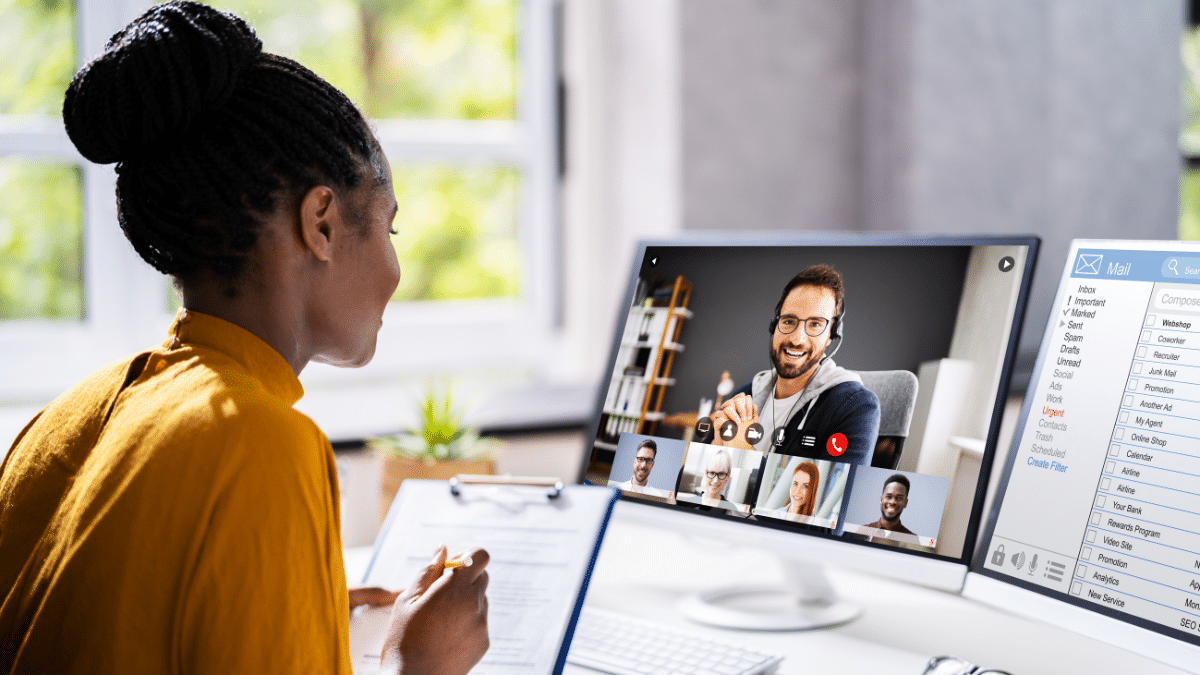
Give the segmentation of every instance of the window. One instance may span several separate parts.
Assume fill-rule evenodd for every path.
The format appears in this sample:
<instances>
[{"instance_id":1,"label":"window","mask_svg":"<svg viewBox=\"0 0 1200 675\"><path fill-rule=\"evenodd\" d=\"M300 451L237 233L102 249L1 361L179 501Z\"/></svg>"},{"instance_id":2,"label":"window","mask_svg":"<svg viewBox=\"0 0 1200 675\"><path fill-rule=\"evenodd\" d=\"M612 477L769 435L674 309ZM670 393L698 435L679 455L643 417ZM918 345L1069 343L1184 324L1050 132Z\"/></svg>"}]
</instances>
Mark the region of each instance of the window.
<instances>
[{"instance_id":1,"label":"window","mask_svg":"<svg viewBox=\"0 0 1200 675\"><path fill-rule=\"evenodd\" d=\"M308 390L353 387L414 373L459 369L486 362L535 369L556 337L553 253L557 188L554 104L553 0L214 0L213 4L249 19L269 50L296 58L348 93L372 120L391 163L400 210L395 240L404 276L386 316L376 360L364 370L346 371L313 365L303 375ZM178 302L165 279L138 258L116 224L113 170L83 161L66 138L59 114L64 89L81 62L101 50L106 39L149 4L138 0L0 0L0 329L0 406L41 405L105 362L159 342Z\"/></svg>"},{"instance_id":2,"label":"window","mask_svg":"<svg viewBox=\"0 0 1200 675\"><path fill-rule=\"evenodd\" d=\"M1181 55L1183 64L1182 101L1182 112L1180 146L1183 159L1183 167L1180 189L1180 209L1179 238L1183 240L1200 240L1200 3L1189 1L1188 23L1182 36Z\"/></svg>"}]
</instances>

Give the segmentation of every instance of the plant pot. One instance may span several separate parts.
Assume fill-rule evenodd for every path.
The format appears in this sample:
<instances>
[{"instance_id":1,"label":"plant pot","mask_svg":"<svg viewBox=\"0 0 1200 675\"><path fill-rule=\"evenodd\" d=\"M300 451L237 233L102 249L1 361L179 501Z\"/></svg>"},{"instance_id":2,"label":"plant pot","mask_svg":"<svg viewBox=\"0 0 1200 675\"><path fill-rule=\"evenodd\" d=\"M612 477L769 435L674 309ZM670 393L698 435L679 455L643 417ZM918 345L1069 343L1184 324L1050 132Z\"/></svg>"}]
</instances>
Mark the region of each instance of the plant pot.
<instances>
[{"instance_id":1,"label":"plant pot","mask_svg":"<svg viewBox=\"0 0 1200 675\"><path fill-rule=\"evenodd\" d=\"M442 480L447 480L459 474L495 474L495 459L488 457L466 459L436 460L424 460L388 453L378 453L382 461L379 517L381 524L401 484L408 478Z\"/></svg>"}]
</instances>

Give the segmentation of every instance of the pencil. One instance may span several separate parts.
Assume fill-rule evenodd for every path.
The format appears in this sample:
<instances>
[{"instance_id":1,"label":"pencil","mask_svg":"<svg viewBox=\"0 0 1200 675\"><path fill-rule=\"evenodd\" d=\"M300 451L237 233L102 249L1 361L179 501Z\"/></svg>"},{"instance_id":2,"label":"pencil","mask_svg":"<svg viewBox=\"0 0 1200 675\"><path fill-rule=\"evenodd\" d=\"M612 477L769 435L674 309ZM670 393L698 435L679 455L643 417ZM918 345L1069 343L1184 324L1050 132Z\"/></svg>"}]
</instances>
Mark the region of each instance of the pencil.
<instances>
[{"instance_id":1,"label":"pencil","mask_svg":"<svg viewBox=\"0 0 1200 675\"><path fill-rule=\"evenodd\" d=\"M444 563L444 569L452 569L471 565L473 561L468 555L467 557L448 560Z\"/></svg>"}]
</instances>

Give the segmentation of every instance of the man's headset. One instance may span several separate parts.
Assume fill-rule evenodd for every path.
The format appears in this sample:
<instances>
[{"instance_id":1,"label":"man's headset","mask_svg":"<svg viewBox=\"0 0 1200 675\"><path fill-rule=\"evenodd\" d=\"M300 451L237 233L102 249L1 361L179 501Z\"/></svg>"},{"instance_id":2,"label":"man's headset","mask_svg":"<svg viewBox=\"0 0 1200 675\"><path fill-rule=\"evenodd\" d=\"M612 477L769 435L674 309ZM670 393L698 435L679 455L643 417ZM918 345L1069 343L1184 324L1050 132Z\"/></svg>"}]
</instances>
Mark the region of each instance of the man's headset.
<instances>
[{"instance_id":1,"label":"man's headset","mask_svg":"<svg viewBox=\"0 0 1200 675\"><path fill-rule=\"evenodd\" d=\"M846 313L846 309L844 299L843 304L842 312L833 318L830 330L830 338L837 341L832 350L825 353L821 359L821 363L831 358L840 348L843 342L843 337L844 317ZM773 335L777 328L780 318L779 311L783 308L781 303L776 309L776 315L769 325L769 334ZM797 330L802 330L802 327L798 327Z\"/></svg>"}]
</instances>

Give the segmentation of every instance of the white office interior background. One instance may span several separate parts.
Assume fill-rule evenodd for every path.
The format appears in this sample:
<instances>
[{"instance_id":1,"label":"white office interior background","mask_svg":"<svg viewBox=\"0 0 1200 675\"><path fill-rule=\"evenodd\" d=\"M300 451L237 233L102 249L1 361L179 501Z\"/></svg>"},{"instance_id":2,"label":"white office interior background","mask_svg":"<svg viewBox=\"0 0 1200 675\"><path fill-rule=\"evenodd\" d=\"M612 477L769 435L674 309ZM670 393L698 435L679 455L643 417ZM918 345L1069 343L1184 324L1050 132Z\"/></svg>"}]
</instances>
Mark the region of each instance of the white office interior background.
<instances>
[{"instance_id":1,"label":"white office interior background","mask_svg":"<svg viewBox=\"0 0 1200 675\"><path fill-rule=\"evenodd\" d=\"M293 55L315 69L343 60L358 66L327 74L372 116L394 170L401 206L396 240L405 279L387 314L375 362L354 372L313 365L301 375L307 394L299 405L339 444L398 430L415 421L415 399L431 379L454 382L475 423L488 430L579 429L591 415L636 242L645 238L762 232L1038 234L1044 242L1021 348L1027 378L1069 240L1079 237L1197 238L1200 221L1190 214L1189 137L1200 60L1191 41L1192 4L1178 0L498 0L405 2L217 0L256 24L268 50ZM175 306L167 280L138 259L116 224L112 168L84 163L67 139L57 112L66 79L148 3L140 0L0 0L0 321L0 444L6 447L40 406L102 364L161 341ZM572 476L584 450L545 445L512 467ZM369 542L371 524L356 536Z\"/></svg>"}]
</instances>

